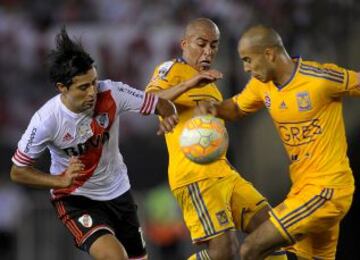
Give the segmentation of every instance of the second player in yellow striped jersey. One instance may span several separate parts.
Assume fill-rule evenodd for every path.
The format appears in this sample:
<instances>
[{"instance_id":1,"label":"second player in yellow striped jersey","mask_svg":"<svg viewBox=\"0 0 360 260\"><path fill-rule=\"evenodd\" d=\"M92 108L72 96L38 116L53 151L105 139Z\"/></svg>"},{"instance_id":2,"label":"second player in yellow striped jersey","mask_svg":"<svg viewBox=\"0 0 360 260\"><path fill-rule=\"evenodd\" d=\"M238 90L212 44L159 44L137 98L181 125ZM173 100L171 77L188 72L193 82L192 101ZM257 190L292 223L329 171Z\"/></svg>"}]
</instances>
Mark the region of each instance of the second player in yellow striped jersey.
<instances>
[{"instance_id":1,"label":"second player in yellow striped jersey","mask_svg":"<svg viewBox=\"0 0 360 260\"><path fill-rule=\"evenodd\" d=\"M299 187L305 184L313 183L334 186L353 184L353 178L346 153L347 145L345 134L341 97L349 94L354 95L358 94L358 77L356 72L344 69L333 64L322 64L310 61L305 61L300 58L295 58L296 67L291 77L285 84L277 86L273 81L263 82L253 77L247 85L243 92L232 99L238 105L241 110L248 113L253 112L264 106L267 108L274 122L291 161L290 171L292 182Z\"/></svg>"}]
</instances>

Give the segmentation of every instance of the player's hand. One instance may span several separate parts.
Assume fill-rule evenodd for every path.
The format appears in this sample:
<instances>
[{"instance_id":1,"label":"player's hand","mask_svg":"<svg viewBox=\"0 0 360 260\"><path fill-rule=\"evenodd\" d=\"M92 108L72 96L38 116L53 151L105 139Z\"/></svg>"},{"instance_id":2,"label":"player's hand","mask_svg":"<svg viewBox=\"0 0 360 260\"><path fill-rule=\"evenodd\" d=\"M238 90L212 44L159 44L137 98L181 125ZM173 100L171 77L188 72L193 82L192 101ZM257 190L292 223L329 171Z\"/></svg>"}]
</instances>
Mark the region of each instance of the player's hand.
<instances>
[{"instance_id":1,"label":"player's hand","mask_svg":"<svg viewBox=\"0 0 360 260\"><path fill-rule=\"evenodd\" d=\"M176 113L164 118L160 121L159 130L157 131L157 135L161 135L167 133L172 132L172 131L177 124L179 120L178 115L177 113Z\"/></svg>"},{"instance_id":2,"label":"player's hand","mask_svg":"<svg viewBox=\"0 0 360 260\"><path fill-rule=\"evenodd\" d=\"M221 72L214 69L210 69L212 70L202 71L196 75L192 78L184 82L184 83L187 87L189 89L196 87L203 87L208 84L216 81L217 80L222 78L223 76L223 74Z\"/></svg>"},{"instance_id":3,"label":"player's hand","mask_svg":"<svg viewBox=\"0 0 360 260\"><path fill-rule=\"evenodd\" d=\"M72 156L69 161L69 163L68 167L64 173L61 177L62 187L66 188L72 185L77 180L75 179L84 175L83 171L85 167L85 165L76 157Z\"/></svg>"},{"instance_id":4,"label":"player's hand","mask_svg":"<svg viewBox=\"0 0 360 260\"><path fill-rule=\"evenodd\" d=\"M195 107L194 114L195 116L202 115L210 114L214 116L217 116L217 111L216 104L215 102L203 101L204 102L200 102L196 108Z\"/></svg>"}]
</instances>

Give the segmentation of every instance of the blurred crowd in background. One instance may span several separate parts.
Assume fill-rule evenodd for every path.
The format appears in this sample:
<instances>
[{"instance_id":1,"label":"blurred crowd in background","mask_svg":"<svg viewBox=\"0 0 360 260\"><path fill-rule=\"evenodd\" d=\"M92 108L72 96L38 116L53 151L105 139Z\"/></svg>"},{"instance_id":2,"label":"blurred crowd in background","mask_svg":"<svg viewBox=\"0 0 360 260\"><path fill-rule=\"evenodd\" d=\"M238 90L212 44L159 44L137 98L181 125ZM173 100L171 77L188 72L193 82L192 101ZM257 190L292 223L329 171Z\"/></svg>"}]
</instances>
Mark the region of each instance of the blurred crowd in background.
<instances>
[{"instance_id":1,"label":"blurred crowd in background","mask_svg":"<svg viewBox=\"0 0 360 260\"><path fill-rule=\"evenodd\" d=\"M48 199L48 191L41 191L19 187L9 182L10 159L22 134L34 112L48 99L57 93L55 87L49 83L46 62L47 53L54 45L54 37L64 25L71 36L79 39L94 58L101 79L119 80L139 89L144 89L156 64L181 55L179 43L186 23L195 17L209 17L217 23L221 32L221 44L215 67L224 73L224 78L219 84L224 97L228 97L242 90L249 76L244 73L236 49L237 42L244 29L253 24L262 23L272 26L280 33L290 54L324 62L334 62L342 66L360 71L360 2L355 0L183 0L49 0L0 0L0 229L0 259L70 259L88 259L86 255L73 249L69 237L57 221ZM126 114L121 120L120 147L129 169L129 174L137 199L151 259L183 259L193 250L181 219L181 215L167 187L167 156L163 138L156 136L157 119ZM275 130L265 110L238 123L229 125L230 141L229 158L239 171L257 187L275 205L284 197L289 187L287 171L288 160ZM355 177L360 173L360 100L345 99L345 114L351 159ZM360 215L360 201L355 197L353 208L344 223L338 259L360 259L355 250L360 243L354 232L355 219ZM46 153L38 163L45 171L50 163Z\"/></svg>"}]
</instances>

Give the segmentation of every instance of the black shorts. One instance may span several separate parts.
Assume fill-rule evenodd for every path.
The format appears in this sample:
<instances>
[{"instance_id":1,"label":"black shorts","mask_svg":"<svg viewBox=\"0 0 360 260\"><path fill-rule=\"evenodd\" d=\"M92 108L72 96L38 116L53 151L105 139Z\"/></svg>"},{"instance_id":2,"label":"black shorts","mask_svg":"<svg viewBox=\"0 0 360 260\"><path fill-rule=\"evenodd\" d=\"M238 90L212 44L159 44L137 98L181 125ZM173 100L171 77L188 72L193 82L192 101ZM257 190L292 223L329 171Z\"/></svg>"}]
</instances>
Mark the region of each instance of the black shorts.
<instances>
[{"instance_id":1,"label":"black shorts","mask_svg":"<svg viewBox=\"0 0 360 260\"><path fill-rule=\"evenodd\" d=\"M130 191L128 191L118 197L109 201L97 201L81 196L73 196L73 195L52 201L52 203L56 210L57 214L60 219L70 232L74 239L75 245L82 250L89 252L90 247L96 239L105 234L114 234L124 246L129 257L140 257L146 255L145 245L142 234L137 215L137 206L135 203Z\"/></svg>"}]
</instances>

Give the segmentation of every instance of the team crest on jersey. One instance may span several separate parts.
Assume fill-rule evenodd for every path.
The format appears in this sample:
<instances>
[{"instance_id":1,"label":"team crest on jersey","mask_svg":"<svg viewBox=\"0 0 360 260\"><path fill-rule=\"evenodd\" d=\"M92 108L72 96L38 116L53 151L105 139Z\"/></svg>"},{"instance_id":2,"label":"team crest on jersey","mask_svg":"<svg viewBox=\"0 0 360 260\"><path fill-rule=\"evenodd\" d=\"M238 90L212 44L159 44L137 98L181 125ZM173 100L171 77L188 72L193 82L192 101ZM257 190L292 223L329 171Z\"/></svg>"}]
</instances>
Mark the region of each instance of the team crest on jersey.
<instances>
[{"instance_id":1,"label":"team crest on jersey","mask_svg":"<svg viewBox=\"0 0 360 260\"><path fill-rule=\"evenodd\" d=\"M109 124L109 118L108 113L104 113L97 115L95 119L96 119L97 123L103 128L107 128Z\"/></svg>"},{"instance_id":2,"label":"team crest on jersey","mask_svg":"<svg viewBox=\"0 0 360 260\"><path fill-rule=\"evenodd\" d=\"M87 214L85 214L81 216L78 220L84 227L88 228L92 227L93 223L91 216Z\"/></svg>"},{"instance_id":3,"label":"team crest on jersey","mask_svg":"<svg viewBox=\"0 0 360 260\"><path fill-rule=\"evenodd\" d=\"M312 106L310 96L308 92L307 91L303 91L296 94L297 102L298 107L299 111L308 111L312 109Z\"/></svg>"},{"instance_id":4,"label":"team crest on jersey","mask_svg":"<svg viewBox=\"0 0 360 260\"><path fill-rule=\"evenodd\" d=\"M64 142L68 142L74 139L74 137L68 132L66 132L66 133L63 137L62 141Z\"/></svg>"},{"instance_id":5,"label":"team crest on jersey","mask_svg":"<svg viewBox=\"0 0 360 260\"><path fill-rule=\"evenodd\" d=\"M224 211L217 212L216 215L218 221L220 225L223 225L221 226L228 224L229 222L226 212L223 210Z\"/></svg>"},{"instance_id":6,"label":"team crest on jersey","mask_svg":"<svg viewBox=\"0 0 360 260\"><path fill-rule=\"evenodd\" d=\"M268 108L270 108L271 104L271 99L269 93L265 93L265 106Z\"/></svg>"}]
</instances>

